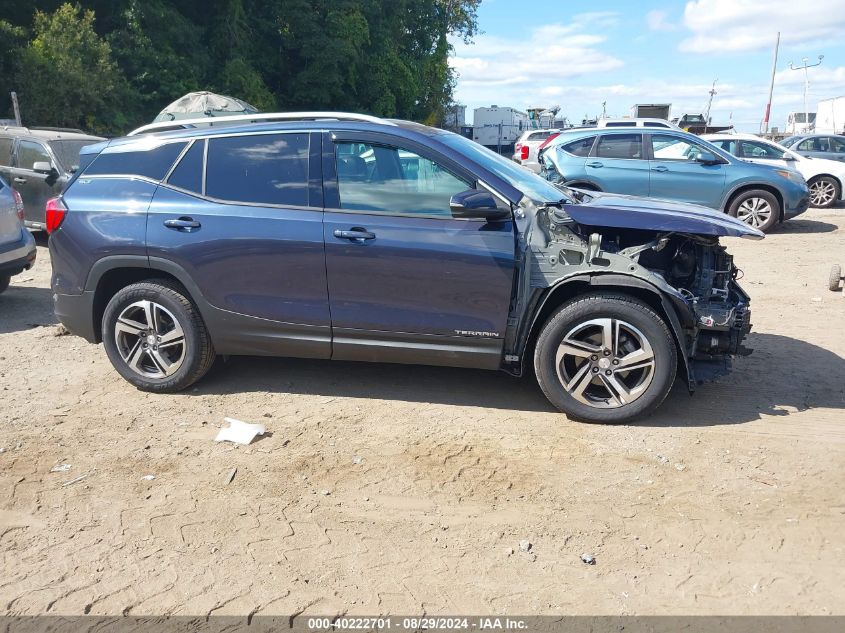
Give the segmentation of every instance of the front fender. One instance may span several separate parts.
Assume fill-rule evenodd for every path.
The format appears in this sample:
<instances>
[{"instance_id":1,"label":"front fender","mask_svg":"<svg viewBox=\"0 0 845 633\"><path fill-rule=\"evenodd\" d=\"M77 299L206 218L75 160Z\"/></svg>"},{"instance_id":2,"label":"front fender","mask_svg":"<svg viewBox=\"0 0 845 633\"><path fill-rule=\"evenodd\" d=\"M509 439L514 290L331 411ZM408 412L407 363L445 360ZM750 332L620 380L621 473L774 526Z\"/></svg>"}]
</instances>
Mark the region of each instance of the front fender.
<instances>
[{"instance_id":1,"label":"front fender","mask_svg":"<svg viewBox=\"0 0 845 633\"><path fill-rule=\"evenodd\" d=\"M607 273L584 274L580 273L559 279L546 289L535 303L527 337L524 337L523 347L518 354L521 360L520 374L525 361L524 356L529 338L534 339L542 325L539 321L541 316L547 313L546 308L551 306L563 293L564 300L583 294L583 288L569 292L568 288L573 288L577 285L608 289L614 288L638 296L648 293L649 304L658 309L667 320L679 351L679 356L686 374L688 390L693 393L696 383L689 360L692 353L691 342L685 333L684 324L689 325L694 324L696 318L681 297L672 292L667 292L650 282L630 274Z\"/></svg>"}]
</instances>

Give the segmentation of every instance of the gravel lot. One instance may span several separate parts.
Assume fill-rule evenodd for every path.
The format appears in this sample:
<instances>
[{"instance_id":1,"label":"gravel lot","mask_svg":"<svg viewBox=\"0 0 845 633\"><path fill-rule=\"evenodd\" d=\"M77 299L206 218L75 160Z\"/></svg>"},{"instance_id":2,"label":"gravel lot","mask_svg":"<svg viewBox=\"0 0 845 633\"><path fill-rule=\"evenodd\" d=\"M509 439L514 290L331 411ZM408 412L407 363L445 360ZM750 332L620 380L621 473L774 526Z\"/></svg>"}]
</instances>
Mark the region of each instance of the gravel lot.
<instances>
[{"instance_id":1,"label":"gravel lot","mask_svg":"<svg viewBox=\"0 0 845 633\"><path fill-rule=\"evenodd\" d=\"M845 614L845 495L845 298L826 289L829 266L845 262L845 209L812 210L761 242L729 241L753 303L752 356L737 360L733 376L700 389L692 398L678 386L657 414L632 426L606 427L573 422L552 410L532 380L479 371L240 357L216 368L197 388L174 397L135 391L113 371L101 347L57 333L49 289L49 255L42 245L36 268L16 278L0 300L0 604L4 614L438 614L442 613L553 614ZM225 415L266 424L272 433L246 448L212 442ZM580 561L584 552L595 556L595 566Z\"/></svg>"}]
</instances>

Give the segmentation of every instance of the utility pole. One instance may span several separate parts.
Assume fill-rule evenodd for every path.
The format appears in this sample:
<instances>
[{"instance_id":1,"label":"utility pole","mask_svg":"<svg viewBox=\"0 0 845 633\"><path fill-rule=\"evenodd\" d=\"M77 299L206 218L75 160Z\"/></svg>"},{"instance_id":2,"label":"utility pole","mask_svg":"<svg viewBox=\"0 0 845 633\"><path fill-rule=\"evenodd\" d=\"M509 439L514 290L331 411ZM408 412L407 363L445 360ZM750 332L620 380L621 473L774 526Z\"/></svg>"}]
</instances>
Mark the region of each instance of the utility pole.
<instances>
[{"instance_id":1,"label":"utility pole","mask_svg":"<svg viewBox=\"0 0 845 633\"><path fill-rule=\"evenodd\" d=\"M22 124L22 123L19 105L16 91L11 91L11 98L13 106L14 115L16 122L16 124L19 128Z\"/></svg>"},{"instance_id":2,"label":"utility pole","mask_svg":"<svg viewBox=\"0 0 845 633\"><path fill-rule=\"evenodd\" d=\"M710 113L713 97L718 93L715 89L715 85L718 80L719 79L715 79L709 92L709 99L708 104L706 110L705 117L704 134L708 133L707 132L707 128L709 124L710 120Z\"/></svg>"},{"instance_id":3,"label":"utility pole","mask_svg":"<svg viewBox=\"0 0 845 633\"><path fill-rule=\"evenodd\" d=\"M809 80L808 79L808 68L819 66L822 62L824 55L818 55L818 62L814 64L808 64L808 58L802 58L803 66L795 67L791 61L789 65L791 70L804 70L805 80L804 91L805 129L805 133L810 132L810 127L808 105L807 99L808 95ZM796 131L795 133L800 133Z\"/></svg>"},{"instance_id":4,"label":"utility pole","mask_svg":"<svg viewBox=\"0 0 845 633\"><path fill-rule=\"evenodd\" d=\"M776 46L775 46L773 63L769 94L763 124L763 133L768 135L769 127L770 115L776 71L779 48L780 32L777 32Z\"/></svg>"},{"instance_id":5,"label":"utility pole","mask_svg":"<svg viewBox=\"0 0 845 633\"><path fill-rule=\"evenodd\" d=\"M606 105L606 101L603 101L602 104L602 119L606 119L607 118Z\"/></svg>"}]
</instances>

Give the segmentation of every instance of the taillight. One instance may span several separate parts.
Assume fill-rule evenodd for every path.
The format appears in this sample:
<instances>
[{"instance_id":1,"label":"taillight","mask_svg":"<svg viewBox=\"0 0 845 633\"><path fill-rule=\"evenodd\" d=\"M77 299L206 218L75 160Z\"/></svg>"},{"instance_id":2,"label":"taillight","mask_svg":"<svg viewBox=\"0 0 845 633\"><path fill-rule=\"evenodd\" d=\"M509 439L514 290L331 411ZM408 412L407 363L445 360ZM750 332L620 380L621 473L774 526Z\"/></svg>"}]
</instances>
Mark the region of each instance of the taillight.
<instances>
[{"instance_id":1,"label":"taillight","mask_svg":"<svg viewBox=\"0 0 845 633\"><path fill-rule=\"evenodd\" d=\"M24 221L24 209L23 200L19 192L13 189L12 190L12 194L15 202L16 212L18 217L20 221Z\"/></svg>"},{"instance_id":2,"label":"taillight","mask_svg":"<svg viewBox=\"0 0 845 633\"><path fill-rule=\"evenodd\" d=\"M526 145L522 145L520 149L520 157L522 161L528 160L530 147Z\"/></svg>"},{"instance_id":3,"label":"taillight","mask_svg":"<svg viewBox=\"0 0 845 633\"><path fill-rule=\"evenodd\" d=\"M558 133L553 133L539 146L538 151L543 149L554 139L560 134Z\"/></svg>"},{"instance_id":4,"label":"taillight","mask_svg":"<svg viewBox=\"0 0 845 633\"><path fill-rule=\"evenodd\" d=\"M45 214L46 228L47 233L50 234L59 228L64 220L67 213L67 209L59 196L48 200L46 204Z\"/></svg>"}]
</instances>

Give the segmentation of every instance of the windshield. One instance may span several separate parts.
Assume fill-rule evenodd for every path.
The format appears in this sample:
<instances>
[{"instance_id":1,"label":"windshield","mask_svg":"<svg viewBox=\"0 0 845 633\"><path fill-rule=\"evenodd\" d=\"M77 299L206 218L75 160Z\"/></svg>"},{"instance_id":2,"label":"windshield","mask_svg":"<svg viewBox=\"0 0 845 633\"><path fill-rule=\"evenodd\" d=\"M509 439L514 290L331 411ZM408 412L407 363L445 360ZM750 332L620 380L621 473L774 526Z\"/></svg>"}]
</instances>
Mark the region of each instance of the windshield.
<instances>
[{"instance_id":1,"label":"windshield","mask_svg":"<svg viewBox=\"0 0 845 633\"><path fill-rule=\"evenodd\" d=\"M491 150L471 140L456 134L449 133L437 137L445 144L461 153L504 180L536 203L553 202L558 202L565 198L562 192L549 182L518 164L497 154Z\"/></svg>"},{"instance_id":2,"label":"windshield","mask_svg":"<svg viewBox=\"0 0 845 633\"><path fill-rule=\"evenodd\" d=\"M68 170L79 166L79 159L81 148L99 142L96 140L53 140L48 142L52 150L62 167Z\"/></svg>"}]
</instances>

